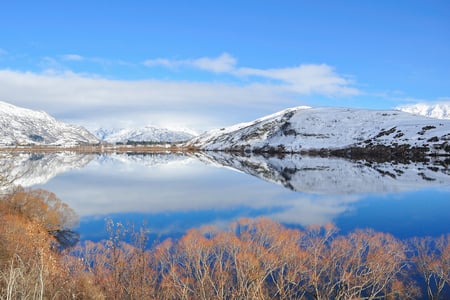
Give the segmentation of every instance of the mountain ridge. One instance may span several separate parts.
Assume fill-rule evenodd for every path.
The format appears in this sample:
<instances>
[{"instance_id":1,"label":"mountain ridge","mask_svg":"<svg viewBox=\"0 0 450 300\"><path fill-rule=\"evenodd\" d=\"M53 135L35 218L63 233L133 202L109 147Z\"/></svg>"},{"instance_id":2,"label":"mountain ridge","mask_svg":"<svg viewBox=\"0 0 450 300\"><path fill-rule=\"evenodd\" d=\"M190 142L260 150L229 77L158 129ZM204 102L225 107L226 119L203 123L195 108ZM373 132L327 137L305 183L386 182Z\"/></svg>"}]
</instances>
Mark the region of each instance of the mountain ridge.
<instances>
[{"instance_id":1,"label":"mountain ridge","mask_svg":"<svg viewBox=\"0 0 450 300\"><path fill-rule=\"evenodd\" d=\"M408 105L398 106L397 109L406 112L413 114L420 115L432 118L441 119L445 119L450 120L450 103L435 103L434 104L420 103Z\"/></svg>"},{"instance_id":2,"label":"mountain ridge","mask_svg":"<svg viewBox=\"0 0 450 300\"><path fill-rule=\"evenodd\" d=\"M450 155L450 121L433 119L415 115L395 110L375 110L344 108L311 108L302 106L287 109L251 122L244 123L225 128L210 131L189 141L185 146L208 151L227 151L273 153L298 153L322 150L334 151L341 150L354 150L378 152L387 149L401 150L400 155L406 154L403 150L414 151L406 155L415 155L416 152L429 155Z\"/></svg>"},{"instance_id":3,"label":"mountain ridge","mask_svg":"<svg viewBox=\"0 0 450 300\"><path fill-rule=\"evenodd\" d=\"M139 128L121 128L107 129L101 128L97 129L94 133L96 137L105 142L112 143L143 142L168 143L179 142L183 142L189 140L195 136L185 131L178 131L161 128L153 126L146 126Z\"/></svg>"},{"instance_id":4,"label":"mountain ridge","mask_svg":"<svg viewBox=\"0 0 450 300\"><path fill-rule=\"evenodd\" d=\"M57 120L44 111L37 111L12 105L12 104L0 101L0 145L5 146L58 146L67 147L90 144L98 144L98 139L87 130L81 126L69 124Z\"/></svg>"}]
</instances>

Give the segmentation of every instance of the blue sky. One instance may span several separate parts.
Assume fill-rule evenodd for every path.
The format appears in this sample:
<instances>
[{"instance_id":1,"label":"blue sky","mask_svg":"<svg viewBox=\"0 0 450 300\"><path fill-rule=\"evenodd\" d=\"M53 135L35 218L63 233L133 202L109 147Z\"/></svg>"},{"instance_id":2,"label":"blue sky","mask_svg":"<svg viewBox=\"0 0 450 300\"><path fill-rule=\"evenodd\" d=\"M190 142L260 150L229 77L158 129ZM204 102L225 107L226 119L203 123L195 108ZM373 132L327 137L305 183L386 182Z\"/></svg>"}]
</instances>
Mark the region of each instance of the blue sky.
<instances>
[{"instance_id":1,"label":"blue sky","mask_svg":"<svg viewBox=\"0 0 450 300\"><path fill-rule=\"evenodd\" d=\"M450 102L450 0L394 1L85 1L18 1L3 2L0 15L0 101L46 111L58 118L90 128L153 125L176 128L189 128L200 131L250 120L289 107L298 105L359 107L385 109L416 102Z\"/></svg>"}]
</instances>

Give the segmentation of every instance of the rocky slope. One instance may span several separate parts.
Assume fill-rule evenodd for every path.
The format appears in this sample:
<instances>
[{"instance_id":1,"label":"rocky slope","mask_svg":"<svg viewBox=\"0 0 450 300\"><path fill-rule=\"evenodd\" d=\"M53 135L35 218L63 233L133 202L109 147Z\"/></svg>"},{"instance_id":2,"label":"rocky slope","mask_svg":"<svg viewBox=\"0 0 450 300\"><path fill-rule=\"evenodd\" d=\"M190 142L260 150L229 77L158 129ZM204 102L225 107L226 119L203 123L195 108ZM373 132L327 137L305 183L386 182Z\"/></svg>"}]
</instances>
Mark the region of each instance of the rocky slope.
<instances>
[{"instance_id":1,"label":"rocky slope","mask_svg":"<svg viewBox=\"0 0 450 300\"><path fill-rule=\"evenodd\" d=\"M433 119L415 115L395 110L372 110L341 108L320 108L296 107L246 123L211 131L197 137L188 142L186 146L209 151L227 151L273 153L311 153L315 152L340 156L365 155L387 155L397 157L406 157L425 154L430 155L450 155L450 121Z\"/></svg>"},{"instance_id":2,"label":"rocky slope","mask_svg":"<svg viewBox=\"0 0 450 300\"><path fill-rule=\"evenodd\" d=\"M67 124L56 120L45 112L22 108L0 101L0 146L35 145L47 145L68 147L73 146L87 144L95 144L99 142L97 138L85 129L83 127Z\"/></svg>"}]
</instances>

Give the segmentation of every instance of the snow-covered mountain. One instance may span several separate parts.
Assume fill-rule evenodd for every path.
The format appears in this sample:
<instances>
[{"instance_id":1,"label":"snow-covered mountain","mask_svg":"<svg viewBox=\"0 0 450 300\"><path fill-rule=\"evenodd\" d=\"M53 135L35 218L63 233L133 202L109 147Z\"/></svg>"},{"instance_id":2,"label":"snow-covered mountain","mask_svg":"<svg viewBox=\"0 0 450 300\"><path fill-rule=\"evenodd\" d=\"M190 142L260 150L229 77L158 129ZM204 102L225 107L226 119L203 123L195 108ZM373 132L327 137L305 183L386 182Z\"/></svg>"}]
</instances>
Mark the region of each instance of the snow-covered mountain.
<instances>
[{"instance_id":1,"label":"snow-covered mountain","mask_svg":"<svg viewBox=\"0 0 450 300\"><path fill-rule=\"evenodd\" d=\"M99 142L97 138L81 126L67 124L56 120L45 112L22 108L0 101L0 145L45 145L66 146L64 147L86 144L95 144Z\"/></svg>"},{"instance_id":2,"label":"snow-covered mountain","mask_svg":"<svg viewBox=\"0 0 450 300\"><path fill-rule=\"evenodd\" d=\"M146 127L134 129L129 129L125 128L121 129L110 129L110 130L101 128L95 131L95 134L100 140L111 143L127 143L128 141L139 142L150 142L163 143L180 142L187 141L195 136L191 134L183 131L175 131L167 129L159 128L151 126L146 126Z\"/></svg>"},{"instance_id":3,"label":"snow-covered mountain","mask_svg":"<svg viewBox=\"0 0 450 300\"><path fill-rule=\"evenodd\" d=\"M197 148L203 150L214 150L248 152L308 152L324 149L332 150L343 149L358 149L362 151L379 151L380 147L396 149L406 149L412 152L417 150L427 154L450 154L450 120L438 120L394 110L372 110L341 108L321 108L295 107L256 120L251 122L211 131L201 135L189 141L186 146Z\"/></svg>"},{"instance_id":4,"label":"snow-covered mountain","mask_svg":"<svg viewBox=\"0 0 450 300\"><path fill-rule=\"evenodd\" d=\"M437 103L433 104L421 103L406 105L397 107L398 110L404 111L413 114L425 116L432 118L443 119L450 119L450 103Z\"/></svg>"},{"instance_id":5,"label":"snow-covered mountain","mask_svg":"<svg viewBox=\"0 0 450 300\"><path fill-rule=\"evenodd\" d=\"M450 170L437 157L427 162L401 163L357 161L348 160L340 158L328 158L301 156L294 154L282 158L275 156L267 157L252 154L246 155L241 155L237 153L219 152L197 152L193 154L205 163L227 168L246 173L267 181L278 184L295 191L318 194L351 194L393 192L415 190L427 187L448 187L450 183Z\"/></svg>"}]
</instances>

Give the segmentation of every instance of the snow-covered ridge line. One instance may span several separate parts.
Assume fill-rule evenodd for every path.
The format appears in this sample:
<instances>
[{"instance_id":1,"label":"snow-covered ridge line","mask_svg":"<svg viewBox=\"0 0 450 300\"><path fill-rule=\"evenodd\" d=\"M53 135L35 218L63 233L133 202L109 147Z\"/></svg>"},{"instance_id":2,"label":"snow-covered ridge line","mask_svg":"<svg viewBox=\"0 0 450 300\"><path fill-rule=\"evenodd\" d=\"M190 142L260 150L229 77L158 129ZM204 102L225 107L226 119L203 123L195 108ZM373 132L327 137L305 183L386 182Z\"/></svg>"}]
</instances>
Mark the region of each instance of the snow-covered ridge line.
<instances>
[{"instance_id":1,"label":"snow-covered ridge line","mask_svg":"<svg viewBox=\"0 0 450 300\"><path fill-rule=\"evenodd\" d=\"M262 117L250 122L245 122L237 124L224 128L212 130L206 133L208 135L212 135L214 134L221 135L235 132L239 130L247 127L252 126L255 124L261 123L275 119L281 118L286 114L297 111L298 110L305 109L309 109L312 107L306 106L300 106L298 107L290 108L265 116ZM203 135L199 136L200 137Z\"/></svg>"},{"instance_id":2,"label":"snow-covered ridge line","mask_svg":"<svg viewBox=\"0 0 450 300\"><path fill-rule=\"evenodd\" d=\"M46 113L41 111L36 111L19 107L0 101L0 146L16 146L20 145L27 146L54 146L69 147L90 144L96 144L100 141L97 138L84 128L80 126L68 124L58 121Z\"/></svg>"},{"instance_id":3,"label":"snow-covered ridge line","mask_svg":"<svg viewBox=\"0 0 450 300\"><path fill-rule=\"evenodd\" d=\"M116 144L116 143L141 142L169 143L178 142L183 142L189 140L195 136L185 131L177 131L151 126L146 126L142 128L130 128L112 129L108 129L100 128L93 133L101 140L105 142Z\"/></svg>"},{"instance_id":4,"label":"snow-covered ridge line","mask_svg":"<svg viewBox=\"0 0 450 300\"><path fill-rule=\"evenodd\" d=\"M440 103L436 103L432 104L424 103L419 103L415 104L398 106L397 109L406 112L413 114L420 115L432 118L441 119L446 119L450 120L450 102L444 102Z\"/></svg>"},{"instance_id":5,"label":"snow-covered ridge line","mask_svg":"<svg viewBox=\"0 0 450 300\"><path fill-rule=\"evenodd\" d=\"M267 152L300 153L323 149L333 150L357 148L378 151L380 147L403 150L408 149L429 155L450 155L450 120L440 120L414 115L396 110L374 110L343 108L316 108L296 107L250 122L208 132L189 141L186 146L209 151Z\"/></svg>"}]
</instances>

